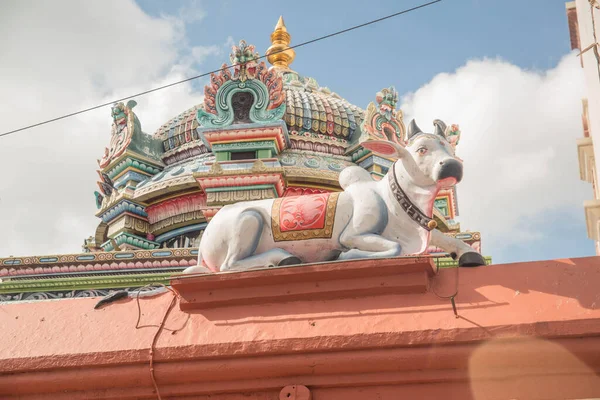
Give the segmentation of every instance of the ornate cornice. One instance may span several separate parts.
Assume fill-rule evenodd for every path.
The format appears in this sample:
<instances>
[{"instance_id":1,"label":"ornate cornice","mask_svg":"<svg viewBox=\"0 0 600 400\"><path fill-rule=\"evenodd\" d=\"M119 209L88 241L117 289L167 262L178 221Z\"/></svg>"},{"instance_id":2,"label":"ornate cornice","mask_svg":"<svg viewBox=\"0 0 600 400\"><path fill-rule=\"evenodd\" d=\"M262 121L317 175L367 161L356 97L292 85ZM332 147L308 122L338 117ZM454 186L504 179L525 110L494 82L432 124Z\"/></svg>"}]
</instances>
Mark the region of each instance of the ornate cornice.
<instances>
[{"instance_id":1,"label":"ornate cornice","mask_svg":"<svg viewBox=\"0 0 600 400\"><path fill-rule=\"evenodd\" d=\"M19 280L3 282L0 283L0 301L15 300L12 296L6 296L12 293L39 293L43 300L43 293L50 292L67 292L84 290L125 288L140 287L150 284L157 283L168 284L170 276L175 272L159 272L157 273L103 276L42 279ZM74 296L64 295L55 297L76 297Z\"/></svg>"},{"instance_id":2,"label":"ornate cornice","mask_svg":"<svg viewBox=\"0 0 600 400\"><path fill-rule=\"evenodd\" d=\"M169 193L198 187L196 180L192 174L187 174L189 175L177 176L153 183L149 183L140 188L136 188L133 198L137 201L146 202Z\"/></svg>"},{"instance_id":3,"label":"ornate cornice","mask_svg":"<svg viewBox=\"0 0 600 400\"><path fill-rule=\"evenodd\" d=\"M217 129L199 129L207 142L212 146L215 144L233 143L254 141L275 140L278 153L289 146L289 141L286 124L282 121L278 121L270 124L261 126L248 124L231 126L232 127Z\"/></svg>"},{"instance_id":4,"label":"ornate cornice","mask_svg":"<svg viewBox=\"0 0 600 400\"><path fill-rule=\"evenodd\" d=\"M287 180L297 182L313 182L327 185L335 188L339 188L339 172L316 169L297 167L284 167L284 172Z\"/></svg>"},{"instance_id":5,"label":"ornate cornice","mask_svg":"<svg viewBox=\"0 0 600 400\"><path fill-rule=\"evenodd\" d=\"M255 160L251 168L237 169L225 169L217 162L213 163L209 171L203 172L195 172L194 176L204 191L210 191L210 189L219 189L224 192L230 191L234 188L252 189L251 186L269 185L273 186L278 196L282 196L285 186L282 167L267 167L262 160ZM208 197L206 202L211 203Z\"/></svg>"},{"instance_id":6,"label":"ornate cornice","mask_svg":"<svg viewBox=\"0 0 600 400\"><path fill-rule=\"evenodd\" d=\"M193 142L187 143L175 148L169 150L165 152L162 156L163 161L168 165L172 165L173 164L201 154L205 154L209 152L205 144L199 139Z\"/></svg>"},{"instance_id":7,"label":"ornate cornice","mask_svg":"<svg viewBox=\"0 0 600 400\"><path fill-rule=\"evenodd\" d=\"M169 249L109 252L82 253L24 257L0 258L0 278L22 275L45 274L111 270L137 268L154 268L162 266L190 265L184 263L194 260L198 253L197 249L183 248L185 249Z\"/></svg>"},{"instance_id":8,"label":"ornate cornice","mask_svg":"<svg viewBox=\"0 0 600 400\"><path fill-rule=\"evenodd\" d=\"M120 173L121 173L128 167L132 167L140 172L144 172L150 175L154 175L162 170L164 166L159 162L150 158L127 149L125 152L115 159L111 161L111 163L101 170L107 173L111 179L116 179Z\"/></svg>"},{"instance_id":9,"label":"ornate cornice","mask_svg":"<svg viewBox=\"0 0 600 400\"><path fill-rule=\"evenodd\" d=\"M237 202L259 200L280 197L280 196L274 186L267 188L251 188L238 190L218 191L207 193L207 203L213 205L217 204L222 205L233 204Z\"/></svg>"},{"instance_id":10,"label":"ornate cornice","mask_svg":"<svg viewBox=\"0 0 600 400\"><path fill-rule=\"evenodd\" d=\"M121 215L110 223L108 229L108 236L113 238L117 235L123 232L132 233L142 234L146 235L149 231L149 224L146 218L141 217L137 215L134 215L127 213Z\"/></svg>"},{"instance_id":11,"label":"ornate cornice","mask_svg":"<svg viewBox=\"0 0 600 400\"><path fill-rule=\"evenodd\" d=\"M119 216L121 214L127 212L137 215L143 218L147 217L147 214L143 206L141 206L131 201L126 197L130 196L123 195L118 201L112 203L112 205L101 210L96 216L101 218L103 222L108 222Z\"/></svg>"},{"instance_id":12,"label":"ornate cornice","mask_svg":"<svg viewBox=\"0 0 600 400\"><path fill-rule=\"evenodd\" d=\"M203 210L195 210L197 211L185 212L179 213L173 216L167 217L150 225L150 231L155 235L161 234L166 231L180 226L185 225L192 223L199 223L205 221Z\"/></svg>"},{"instance_id":13,"label":"ornate cornice","mask_svg":"<svg viewBox=\"0 0 600 400\"><path fill-rule=\"evenodd\" d=\"M112 239L119 246L123 245L124 247L138 249L146 249L150 250L159 248L159 244L151 240L126 232L119 233L110 240L102 244L102 248L106 251L110 251L114 250Z\"/></svg>"},{"instance_id":14,"label":"ornate cornice","mask_svg":"<svg viewBox=\"0 0 600 400\"><path fill-rule=\"evenodd\" d=\"M160 221L178 216L180 214L189 213L199 211L206 206L206 199L205 195L197 191L196 193L184 194L172 198L166 199L158 203L153 204L147 207L148 219L151 224L155 224Z\"/></svg>"}]
</instances>

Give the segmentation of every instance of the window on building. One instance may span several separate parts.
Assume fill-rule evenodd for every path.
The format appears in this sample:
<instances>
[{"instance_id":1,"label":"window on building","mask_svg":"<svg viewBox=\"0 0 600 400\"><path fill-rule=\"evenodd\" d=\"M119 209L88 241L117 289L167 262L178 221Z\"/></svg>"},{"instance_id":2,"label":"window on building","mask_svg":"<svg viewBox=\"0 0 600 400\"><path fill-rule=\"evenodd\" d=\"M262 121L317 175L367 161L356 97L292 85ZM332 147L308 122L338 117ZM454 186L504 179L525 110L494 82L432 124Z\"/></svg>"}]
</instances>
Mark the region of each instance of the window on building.
<instances>
[{"instance_id":1,"label":"window on building","mask_svg":"<svg viewBox=\"0 0 600 400\"><path fill-rule=\"evenodd\" d=\"M235 152L231 153L231 160L241 160L256 159L256 152L254 151L246 151L242 152Z\"/></svg>"}]
</instances>

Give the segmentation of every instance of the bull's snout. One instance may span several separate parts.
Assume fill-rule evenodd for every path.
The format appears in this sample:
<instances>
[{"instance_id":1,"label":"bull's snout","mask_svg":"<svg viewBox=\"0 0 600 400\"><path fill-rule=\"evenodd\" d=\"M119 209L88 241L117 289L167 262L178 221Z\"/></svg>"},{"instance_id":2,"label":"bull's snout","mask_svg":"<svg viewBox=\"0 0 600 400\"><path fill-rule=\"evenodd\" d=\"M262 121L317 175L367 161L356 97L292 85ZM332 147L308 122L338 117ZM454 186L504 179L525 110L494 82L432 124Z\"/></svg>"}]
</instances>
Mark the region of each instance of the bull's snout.
<instances>
[{"instance_id":1,"label":"bull's snout","mask_svg":"<svg viewBox=\"0 0 600 400\"><path fill-rule=\"evenodd\" d=\"M456 183L460 182L462 178L463 174L463 168L462 163L457 160L453 159L448 159L440 162L441 166L439 170L438 181L440 181L448 178L452 178L456 179Z\"/></svg>"}]
</instances>

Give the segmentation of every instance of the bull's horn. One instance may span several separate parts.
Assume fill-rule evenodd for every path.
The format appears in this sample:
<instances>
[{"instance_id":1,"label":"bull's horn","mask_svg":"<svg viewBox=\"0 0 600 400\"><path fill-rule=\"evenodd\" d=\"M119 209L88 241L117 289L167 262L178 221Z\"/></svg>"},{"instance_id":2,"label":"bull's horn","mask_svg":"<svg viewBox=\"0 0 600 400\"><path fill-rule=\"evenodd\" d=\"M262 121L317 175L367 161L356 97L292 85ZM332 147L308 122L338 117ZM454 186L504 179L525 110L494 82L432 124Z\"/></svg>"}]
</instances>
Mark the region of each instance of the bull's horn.
<instances>
[{"instance_id":1,"label":"bull's horn","mask_svg":"<svg viewBox=\"0 0 600 400\"><path fill-rule=\"evenodd\" d=\"M434 133L443 137L445 137L446 125L444 122L438 119L437 119L433 121L434 126L435 124L435 129Z\"/></svg>"},{"instance_id":2,"label":"bull's horn","mask_svg":"<svg viewBox=\"0 0 600 400\"><path fill-rule=\"evenodd\" d=\"M417 125L414 119L410 121L410 123L407 130L407 139L409 140L414 136L419 133L423 133Z\"/></svg>"}]
</instances>

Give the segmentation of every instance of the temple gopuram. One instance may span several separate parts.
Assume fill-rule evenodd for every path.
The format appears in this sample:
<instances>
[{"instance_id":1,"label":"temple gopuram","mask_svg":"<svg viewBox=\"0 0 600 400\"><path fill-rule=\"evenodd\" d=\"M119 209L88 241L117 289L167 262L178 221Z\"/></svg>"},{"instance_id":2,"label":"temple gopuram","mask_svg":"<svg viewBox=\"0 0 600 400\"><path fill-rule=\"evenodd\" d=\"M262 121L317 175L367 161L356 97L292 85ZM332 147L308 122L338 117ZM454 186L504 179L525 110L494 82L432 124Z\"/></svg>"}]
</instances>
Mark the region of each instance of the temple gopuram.
<instances>
[{"instance_id":1,"label":"temple gopuram","mask_svg":"<svg viewBox=\"0 0 600 400\"><path fill-rule=\"evenodd\" d=\"M203 101L164 123L153 135L144 132L135 111L136 100L114 104L111 110L112 124L108 146L98 159L97 227L78 254L0 258L0 399L29 400L117 399L200 400L387 400L410 399L504 400L509 399L600 399L600 338L600 256L493 265L488 257L470 268L459 268L450 245L449 253L421 242L424 254L347 259L211 273L181 273L198 264L200 238L215 240L216 254L225 254L213 228L237 231L235 226L214 225L235 203L256 200L302 203L308 196L337 198L358 187L338 183L341 171L348 167L365 179L353 185L379 185L390 168L399 189L395 160L370 152L385 147L399 149L414 132L413 122L406 127L394 87L383 88L359 107L290 68L295 56L287 28L280 17L266 51L269 68L252 46L241 40L220 72L212 74ZM456 189L429 192L427 219L405 207L401 209L442 246L451 241L455 248L481 250L481 233L460 230ZM463 166L453 153L461 134L459 126L435 120L435 134L413 135L414 150L427 152L419 140L435 142L458 166L451 177L440 172L430 186L439 189L443 180L460 181ZM327 215L339 215L326 199ZM429 158L440 170L446 160ZM404 195L393 207L409 203ZM293 218L305 218L300 209ZM366 218L355 225L367 226Z\"/></svg>"},{"instance_id":2,"label":"temple gopuram","mask_svg":"<svg viewBox=\"0 0 600 400\"><path fill-rule=\"evenodd\" d=\"M111 110L112 123L110 142L98 162L98 190L94 193L100 221L94 235L85 240L82 254L0 258L0 301L106 295L115 288L133 289L155 282L166 284L170 276L196 263L199 241L205 227L215 213L225 205L243 201L339 191L338 175L345 167L357 165L369 171L375 179L381 179L395 160L382 158L363 148L359 143L371 139L404 143L406 132L402 111L397 109L398 94L394 87L385 88L366 101L366 110L353 105L312 78L303 76L290 68L295 56L294 50L289 48L291 37L281 17L271 36L272 45L266 51L269 68L252 46L243 41L232 49L229 61L233 68L223 64L221 72L211 75L203 103L192 107L166 122L152 135L143 132L141 123L134 111L136 100L114 104ZM456 218L458 214L457 192L453 189L441 191L435 201L434 216L439 230L465 242L481 253L481 236L479 232L462 232ZM439 266L450 267L457 265L443 250L432 247L426 252L434 255ZM446 134L453 146L459 144L460 132L458 125L448 126Z\"/></svg>"}]
</instances>

